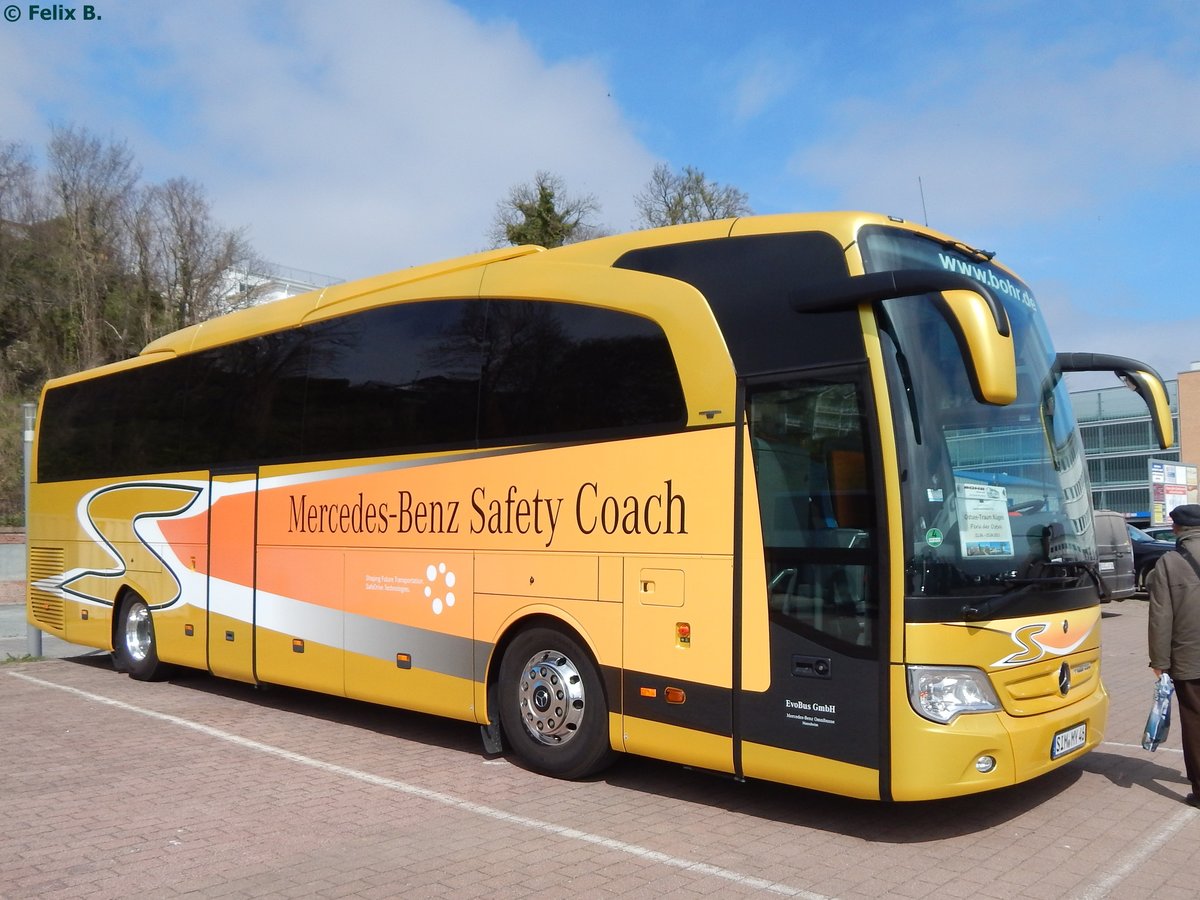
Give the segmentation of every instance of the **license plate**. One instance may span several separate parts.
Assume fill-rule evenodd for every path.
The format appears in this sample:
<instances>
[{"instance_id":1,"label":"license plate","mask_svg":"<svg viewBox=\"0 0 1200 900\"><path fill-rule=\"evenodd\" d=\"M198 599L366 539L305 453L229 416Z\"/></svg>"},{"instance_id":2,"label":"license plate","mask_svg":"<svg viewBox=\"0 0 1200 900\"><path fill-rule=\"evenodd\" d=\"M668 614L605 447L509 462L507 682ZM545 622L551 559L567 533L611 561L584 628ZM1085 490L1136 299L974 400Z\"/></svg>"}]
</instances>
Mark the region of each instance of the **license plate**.
<instances>
[{"instance_id":1,"label":"license plate","mask_svg":"<svg viewBox=\"0 0 1200 900\"><path fill-rule=\"evenodd\" d=\"M1054 734L1051 750L1051 759L1056 759L1082 747L1086 743L1087 729L1086 723L1081 723Z\"/></svg>"},{"instance_id":2,"label":"license plate","mask_svg":"<svg viewBox=\"0 0 1200 900\"><path fill-rule=\"evenodd\" d=\"M1115 572L1115 563L1111 561L1101 561L1099 565L1099 571L1102 573L1108 573Z\"/></svg>"}]
</instances>

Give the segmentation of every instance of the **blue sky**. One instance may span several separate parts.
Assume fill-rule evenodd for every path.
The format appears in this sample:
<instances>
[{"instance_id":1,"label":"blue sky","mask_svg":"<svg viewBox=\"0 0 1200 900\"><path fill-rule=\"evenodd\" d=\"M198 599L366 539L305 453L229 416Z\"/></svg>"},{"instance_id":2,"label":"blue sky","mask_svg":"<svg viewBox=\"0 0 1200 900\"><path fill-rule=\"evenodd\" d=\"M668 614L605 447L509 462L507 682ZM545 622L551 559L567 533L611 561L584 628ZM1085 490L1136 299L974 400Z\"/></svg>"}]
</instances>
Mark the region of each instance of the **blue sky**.
<instances>
[{"instance_id":1,"label":"blue sky","mask_svg":"<svg viewBox=\"0 0 1200 900\"><path fill-rule=\"evenodd\" d=\"M245 227L260 256L284 265L349 279L483 249L498 199L541 169L559 173L573 192L594 194L603 206L599 223L616 232L634 224L634 198L656 164L692 165L747 192L756 213L856 207L924 221L973 245L992 249L1037 292L1060 349L1108 352L1147 359L1169 378L1200 358L1200 307L1192 278L1200 201L1200 5L1193 0L859 3L609 0L604 3L408 0L375 3L95 0L96 21L31 21L24 2L18 22L0 21L0 141L20 141L40 153L51 123L78 125L129 144L150 183L182 174L203 184L223 225Z\"/></svg>"}]
</instances>

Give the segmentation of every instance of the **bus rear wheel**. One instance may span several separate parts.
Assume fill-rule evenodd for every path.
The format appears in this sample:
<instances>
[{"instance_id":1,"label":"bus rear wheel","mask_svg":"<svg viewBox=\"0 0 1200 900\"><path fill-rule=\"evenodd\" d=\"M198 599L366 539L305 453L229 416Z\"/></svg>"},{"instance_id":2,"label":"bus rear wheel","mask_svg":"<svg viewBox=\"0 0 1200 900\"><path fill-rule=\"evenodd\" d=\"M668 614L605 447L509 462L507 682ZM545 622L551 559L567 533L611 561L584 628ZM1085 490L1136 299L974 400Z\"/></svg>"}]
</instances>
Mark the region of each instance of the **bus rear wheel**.
<instances>
[{"instance_id":1,"label":"bus rear wheel","mask_svg":"<svg viewBox=\"0 0 1200 900\"><path fill-rule=\"evenodd\" d=\"M146 681L160 680L168 674L167 667L158 660L152 615L146 602L136 593L129 593L121 603L114 652L118 669L126 672L135 679Z\"/></svg>"},{"instance_id":2,"label":"bus rear wheel","mask_svg":"<svg viewBox=\"0 0 1200 900\"><path fill-rule=\"evenodd\" d=\"M545 774L566 779L582 778L611 764L613 755L608 736L608 709L600 678L588 652L576 639L554 628L536 627L517 635L503 656L500 673L500 722L509 745L530 768Z\"/></svg>"}]
</instances>

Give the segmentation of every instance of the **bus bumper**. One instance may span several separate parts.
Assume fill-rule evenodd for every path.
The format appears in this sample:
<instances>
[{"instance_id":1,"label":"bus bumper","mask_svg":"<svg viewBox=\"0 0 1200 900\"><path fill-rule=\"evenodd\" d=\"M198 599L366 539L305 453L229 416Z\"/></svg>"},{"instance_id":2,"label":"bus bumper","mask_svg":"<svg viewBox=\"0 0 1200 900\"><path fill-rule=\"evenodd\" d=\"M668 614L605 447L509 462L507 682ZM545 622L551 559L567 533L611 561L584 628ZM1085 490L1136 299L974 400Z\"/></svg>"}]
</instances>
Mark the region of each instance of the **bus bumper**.
<instances>
[{"instance_id":1,"label":"bus bumper","mask_svg":"<svg viewBox=\"0 0 1200 900\"><path fill-rule=\"evenodd\" d=\"M1027 781L1081 757L1104 740L1109 698L1101 682L1088 697L1056 711L1020 718L1001 713L959 715L950 725L938 725L917 715L909 705L906 692L898 692L893 682L892 760L891 798L900 801L937 799L986 791ZM1055 736L1081 725L1086 728L1083 745L1054 757ZM991 771L981 771L980 760L990 756L995 762Z\"/></svg>"}]
</instances>

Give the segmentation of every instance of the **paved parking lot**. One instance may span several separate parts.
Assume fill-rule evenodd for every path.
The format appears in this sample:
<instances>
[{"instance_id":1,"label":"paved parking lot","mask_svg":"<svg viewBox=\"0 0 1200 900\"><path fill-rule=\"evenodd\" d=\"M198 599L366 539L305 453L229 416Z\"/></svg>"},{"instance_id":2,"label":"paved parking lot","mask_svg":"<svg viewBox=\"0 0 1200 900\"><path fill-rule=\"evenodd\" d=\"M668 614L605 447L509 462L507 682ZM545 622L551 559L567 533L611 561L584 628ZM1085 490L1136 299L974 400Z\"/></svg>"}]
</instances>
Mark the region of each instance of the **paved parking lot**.
<instances>
[{"instance_id":1,"label":"paved parking lot","mask_svg":"<svg viewBox=\"0 0 1200 900\"><path fill-rule=\"evenodd\" d=\"M195 673L165 683L143 684L113 672L104 655L0 665L0 893L2 897L496 897L713 896L771 894L805 897L1192 898L1200 881L1200 814L1186 805L1178 732L1154 755L1138 745L1153 686L1144 654L1146 604L1132 600L1106 607L1104 675L1113 697L1108 740L1098 751L1034 783L984 796L910 805L867 803L759 783L740 783L632 757L591 782L565 783L528 773L510 762L483 758L473 726L282 689L260 690Z\"/></svg>"}]
</instances>

